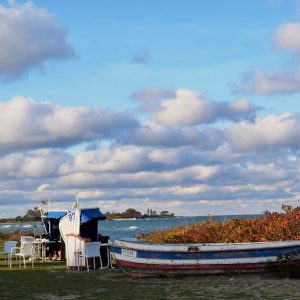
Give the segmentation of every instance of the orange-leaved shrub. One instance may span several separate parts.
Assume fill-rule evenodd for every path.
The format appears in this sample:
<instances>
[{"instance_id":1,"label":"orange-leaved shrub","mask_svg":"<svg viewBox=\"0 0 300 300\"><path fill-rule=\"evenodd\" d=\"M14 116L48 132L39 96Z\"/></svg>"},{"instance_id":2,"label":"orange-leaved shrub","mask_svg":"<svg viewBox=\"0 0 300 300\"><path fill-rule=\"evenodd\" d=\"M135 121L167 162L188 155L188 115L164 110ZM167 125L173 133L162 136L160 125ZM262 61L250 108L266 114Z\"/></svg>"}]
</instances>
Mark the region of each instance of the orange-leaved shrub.
<instances>
[{"instance_id":1,"label":"orange-leaved shrub","mask_svg":"<svg viewBox=\"0 0 300 300\"><path fill-rule=\"evenodd\" d=\"M250 242L276 241L291 240L300 240L300 207L292 208L291 206L283 205L282 206L283 213L265 211L262 217L250 219L245 219L241 218L228 220L224 222L216 221L209 217L208 219L197 224L192 224L185 226L174 227L161 231L154 231L144 234L139 235L138 238L146 241L150 243L167 244L190 243L227 243Z\"/></svg>"}]
</instances>

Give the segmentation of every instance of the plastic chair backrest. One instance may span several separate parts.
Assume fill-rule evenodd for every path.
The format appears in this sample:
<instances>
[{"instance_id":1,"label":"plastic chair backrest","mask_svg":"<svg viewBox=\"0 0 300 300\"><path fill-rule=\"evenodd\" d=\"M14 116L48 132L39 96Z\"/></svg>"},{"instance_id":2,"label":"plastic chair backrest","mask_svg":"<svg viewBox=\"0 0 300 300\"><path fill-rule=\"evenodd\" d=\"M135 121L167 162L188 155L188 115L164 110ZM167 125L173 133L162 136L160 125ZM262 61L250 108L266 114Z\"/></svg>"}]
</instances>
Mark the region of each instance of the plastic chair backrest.
<instances>
[{"instance_id":1,"label":"plastic chair backrest","mask_svg":"<svg viewBox=\"0 0 300 300\"><path fill-rule=\"evenodd\" d=\"M17 241L5 241L4 244L4 252L7 253L11 253L11 249L14 247L16 247L17 243ZM16 251L13 251L13 255L15 252Z\"/></svg>"},{"instance_id":2,"label":"plastic chair backrest","mask_svg":"<svg viewBox=\"0 0 300 300\"><path fill-rule=\"evenodd\" d=\"M20 253L26 257L31 256L32 256L32 254L33 242L22 242L21 244L21 248Z\"/></svg>"},{"instance_id":3,"label":"plastic chair backrest","mask_svg":"<svg viewBox=\"0 0 300 300\"><path fill-rule=\"evenodd\" d=\"M90 242L92 243L87 243L85 244L86 250L86 255L88 258L91 257L99 257L100 255L100 247L101 243L99 242Z\"/></svg>"},{"instance_id":4,"label":"plastic chair backrest","mask_svg":"<svg viewBox=\"0 0 300 300\"><path fill-rule=\"evenodd\" d=\"M33 242L34 241L34 237L30 236L21 236L21 243L24 242Z\"/></svg>"}]
</instances>

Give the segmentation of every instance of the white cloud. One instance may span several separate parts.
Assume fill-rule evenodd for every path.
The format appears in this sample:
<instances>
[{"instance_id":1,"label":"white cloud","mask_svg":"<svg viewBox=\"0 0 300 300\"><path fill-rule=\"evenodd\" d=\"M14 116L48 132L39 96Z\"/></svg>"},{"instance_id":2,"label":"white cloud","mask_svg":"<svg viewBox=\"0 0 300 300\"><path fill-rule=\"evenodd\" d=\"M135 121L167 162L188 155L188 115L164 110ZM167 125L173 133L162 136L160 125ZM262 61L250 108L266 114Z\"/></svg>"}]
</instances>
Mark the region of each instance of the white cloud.
<instances>
[{"instance_id":1,"label":"white cloud","mask_svg":"<svg viewBox=\"0 0 300 300\"><path fill-rule=\"evenodd\" d=\"M58 176L60 166L64 163L70 159L70 155L69 155L64 152L55 150L46 149L29 152L19 153L13 153L5 156L0 159L0 174L3 179L8 178L41 178L54 176Z\"/></svg>"},{"instance_id":2,"label":"white cloud","mask_svg":"<svg viewBox=\"0 0 300 300\"><path fill-rule=\"evenodd\" d=\"M288 113L281 115L270 115L258 118L255 123L240 122L232 125L228 130L228 139L230 144L236 149L243 152L254 151L271 148L292 148L300 149L300 120L298 115Z\"/></svg>"},{"instance_id":3,"label":"white cloud","mask_svg":"<svg viewBox=\"0 0 300 300\"><path fill-rule=\"evenodd\" d=\"M168 126L158 125L152 122L146 122L143 126L135 128L130 134L130 136L124 136L123 142L132 143L138 145L143 145L161 147L179 147L187 145L197 145L200 149L204 150L213 149L217 147L223 143L223 132L217 129L209 127L200 130L194 127L182 127L176 128Z\"/></svg>"},{"instance_id":4,"label":"white cloud","mask_svg":"<svg viewBox=\"0 0 300 300\"><path fill-rule=\"evenodd\" d=\"M174 170L159 172L151 171L153 170L131 173L120 173L120 174L105 172L107 173L92 173L88 172L76 173L60 177L57 183L61 188L75 188L79 189L92 188L105 188L120 187L133 188L150 187L165 186L177 184L183 184L189 181L196 182L205 182L217 175L219 171L218 166L207 166L197 165L193 166Z\"/></svg>"},{"instance_id":5,"label":"white cloud","mask_svg":"<svg viewBox=\"0 0 300 300\"><path fill-rule=\"evenodd\" d=\"M24 203L28 208L32 207L42 199L50 195L57 207L61 208L68 203L72 203L76 191L80 191L80 198L83 206L94 206L98 203L107 210L116 210L115 206L125 209L131 207L138 209L145 207L159 210L161 206L173 208L172 204L177 203L178 210L171 210L180 214L193 214L193 209L199 200L207 204L205 210L210 205L217 209L218 205L224 205L223 213L229 213L237 201L246 205L259 203L266 208L270 208L266 201L270 199L274 201L285 199L292 202L297 193L290 190L296 190L295 178L300 177L299 168L300 164L296 157L291 162L286 154L279 153L280 159L272 157L271 162L268 150L259 153L255 152L250 156L246 153L242 153L228 161L215 161L214 156L210 160L203 157L203 152L198 153L197 148L192 147L176 149L169 149L165 152L161 148L110 145L101 148L97 151L84 151L73 155L67 154L63 151L41 150L20 154L10 154L0 160L0 171L2 175L0 185L0 200L1 206ZM163 165L164 169L157 169L156 163ZM185 158L195 156L196 160L190 161ZM259 157L260 162L255 161L255 157ZM217 210L208 213L218 213Z\"/></svg>"},{"instance_id":6,"label":"white cloud","mask_svg":"<svg viewBox=\"0 0 300 300\"><path fill-rule=\"evenodd\" d=\"M138 111L145 113L151 113L156 111L160 109L162 99L170 99L176 97L176 92L172 90L166 89L157 88L153 87L148 87L150 88L145 88L141 90L135 91L131 96L132 99L138 103Z\"/></svg>"},{"instance_id":7,"label":"white cloud","mask_svg":"<svg viewBox=\"0 0 300 300\"><path fill-rule=\"evenodd\" d=\"M289 52L297 54L297 55L300 54L300 23L292 22L290 23L285 23L281 24L274 34L273 39L274 46L280 49L285 50Z\"/></svg>"},{"instance_id":8,"label":"white cloud","mask_svg":"<svg viewBox=\"0 0 300 300\"><path fill-rule=\"evenodd\" d=\"M51 186L48 184L42 184L37 188L37 192L41 192L46 190Z\"/></svg>"},{"instance_id":9,"label":"white cloud","mask_svg":"<svg viewBox=\"0 0 300 300\"><path fill-rule=\"evenodd\" d=\"M161 106L154 115L153 119L159 124L170 126L191 126L208 123L212 123L218 120L229 120L248 119L252 119L255 117L255 113L259 108L255 106L247 100L244 99L231 102L216 102L207 100L200 94L191 90L181 89L176 91L176 97L174 98L161 101Z\"/></svg>"},{"instance_id":10,"label":"white cloud","mask_svg":"<svg viewBox=\"0 0 300 300\"><path fill-rule=\"evenodd\" d=\"M27 73L33 68L42 67L45 62L52 60L58 60L67 58L73 56L73 51L66 41L66 30L58 24L54 16L49 13L46 9L36 7L32 2L21 5L12 4L7 8L0 5L0 78L11 80L17 79Z\"/></svg>"},{"instance_id":11,"label":"white cloud","mask_svg":"<svg viewBox=\"0 0 300 300\"><path fill-rule=\"evenodd\" d=\"M213 118L213 104L203 99L201 95L193 91L187 90L178 90L176 94L176 98L168 100L163 100L161 104L162 109L155 114L154 118L158 123L171 126L176 125L184 125L188 126L195 125L199 123L207 123Z\"/></svg>"},{"instance_id":12,"label":"white cloud","mask_svg":"<svg viewBox=\"0 0 300 300\"><path fill-rule=\"evenodd\" d=\"M151 161L160 163L168 165L177 165L180 161L180 152L177 150L179 149L153 149L149 154L149 158Z\"/></svg>"},{"instance_id":13,"label":"white cloud","mask_svg":"<svg viewBox=\"0 0 300 300\"><path fill-rule=\"evenodd\" d=\"M219 146L223 141L223 134L221 130L210 128L204 128L200 129L191 127L176 128L168 126L158 125L154 122L148 121L141 125L131 114L125 112L109 111L104 111L97 108L89 109L82 107L65 107L46 102L37 102L31 99L18 96L6 102L0 102L0 152L5 153L8 151L18 151L50 147L57 148L65 148L86 142L95 142L103 140L115 141L122 144L126 144L168 147L180 147L184 145L196 145L202 149L213 149ZM231 111L235 109L233 104Z\"/></svg>"},{"instance_id":14,"label":"white cloud","mask_svg":"<svg viewBox=\"0 0 300 300\"><path fill-rule=\"evenodd\" d=\"M273 163L267 163L263 164L255 163L248 162L244 167L241 171L242 171L247 178L253 177L252 183L253 182L257 183L260 182L268 183L270 182L274 183L275 182L288 180L291 175L292 177L292 175L289 171L289 170L279 167L277 164Z\"/></svg>"},{"instance_id":15,"label":"white cloud","mask_svg":"<svg viewBox=\"0 0 300 300\"><path fill-rule=\"evenodd\" d=\"M296 93L300 91L300 70L298 67L287 71L267 72L260 70L253 71L243 74L241 84L234 86L234 92L240 93L257 94L267 95L278 94L289 94Z\"/></svg>"},{"instance_id":16,"label":"white cloud","mask_svg":"<svg viewBox=\"0 0 300 300\"><path fill-rule=\"evenodd\" d=\"M45 102L36 102L30 99L22 97L17 97L7 102L0 102L0 150L5 151L18 151L24 149L30 149L50 147L54 147L62 148L88 141L99 140L109 138L117 138L118 134L122 135L124 131L137 126L138 122L129 114L124 112L104 111L97 109L89 109L82 107L64 107Z\"/></svg>"},{"instance_id":17,"label":"white cloud","mask_svg":"<svg viewBox=\"0 0 300 300\"><path fill-rule=\"evenodd\" d=\"M247 94L269 95L274 94L289 94L298 93L300 90L300 69L299 65L300 45L300 23L292 22L294 23L282 23L273 35L273 44L277 49L286 51L292 54L293 60L293 64L287 69L268 72L259 69L246 72L242 74L241 81L233 86L233 92Z\"/></svg>"},{"instance_id":18,"label":"white cloud","mask_svg":"<svg viewBox=\"0 0 300 300\"><path fill-rule=\"evenodd\" d=\"M51 150L44 150L42 154L41 151L34 152L34 155L29 155L25 158L23 163L20 168L21 176L24 177L35 177L39 178L44 177L49 177L54 175L57 176L58 170L61 164L65 162L69 158L66 154L58 152Z\"/></svg>"},{"instance_id":19,"label":"white cloud","mask_svg":"<svg viewBox=\"0 0 300 300\"><path fill-rule=\"evenodd\" d=\"M145 149L132 146L126 146L124 147L104 147L97 151L88 151L82 152L76 155L74 159L74 165L62 166L62 168L67 170L71 168L73 171L78 172L131 172L141 170L146 163L147 165L147 152Z\"/></svg>"},{"instance_id":20,"label":"white cloud","mask_svg":"<svg viewBox=\"0 0 300 300\"><path fill-rule=\"evenodd\" d=\"M65 107L43 102L38 102L22 97L17 97L7 102L0 103L0 148L2 152L0 158L0 207L21 205L26 209L31 208L42 199L50 195L57 204L57 208L72 202L76 191L79 191L82 205L95 206L98 202L108 210L116 210L115 206L126 208L133 207L137 209L145 207L159 210L164 207L179 214L197 214L193 208L200 203L206 203L206 210L210 205L215 212L232 213L231 209L241 212L243 208L251 202L255 206L268 208L270 199L277 203L284 202L296 202L300 184L300 162L297 155L300 145L300 118L298 114L269 115L262 117L250 118L257 110L248 100L240 100L229 102L211 102L194 92L185 90L195 103L203 101L213 109L211 120L219 120L223 118L230 121L220 125L201 126L187 125L177 122L174 126L161 124L153 119L148 119L142 124L129 113L79 107ZM81 145L74 151L68 148L74 145ZM181 104L181 98L177 93L175 100ZM225 207L227 211L218 209L218 204ZM82 148L92 142L96 146ZM171 104L167 103L166 109L170 108Z\"/></svg>"}]
</instances>

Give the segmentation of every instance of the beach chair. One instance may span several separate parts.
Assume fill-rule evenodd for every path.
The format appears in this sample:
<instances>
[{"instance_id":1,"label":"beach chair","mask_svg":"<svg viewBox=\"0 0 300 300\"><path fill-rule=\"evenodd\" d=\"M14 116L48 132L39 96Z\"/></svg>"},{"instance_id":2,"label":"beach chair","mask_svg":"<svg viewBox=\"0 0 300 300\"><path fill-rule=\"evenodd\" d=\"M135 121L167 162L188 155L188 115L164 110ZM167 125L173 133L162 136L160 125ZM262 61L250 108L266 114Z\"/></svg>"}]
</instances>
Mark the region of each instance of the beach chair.
<instances>
[{"instance_id":1,"label":"beach chair","mask_svg":"<svg viewBox=\"0 0 300 300\"><path fill-rule=\"evenodd\" d=\"M100 247L101 243L99 242L88 242L90 243L85 243L85 248L83 249L78 249L77 254L76 252L77 262L77 267L79 271L80 269L80 258L84 258L87 269L88 272L89 270L89 259L92 258L93 260L93 264L94 270L96 267L96 263L95 259L98 258L100 259L101 266L102 265L100 253Z\"/></svg>"},{"instance_id":2,"label":"beach chair","mask_svg":"<svg viewBox=\"0 0 300 300\"><path fill-rule=\"evenodd\" d=\"M16 247L17 243L17 241L5 241L3 246L0 246L2 249L3 247L3 251L0 251L0 254L5 255L5 262L7 259L8 266L9 264L9 256L11 252L11 249L15 247Z\"/></svg>"},{"instance_id":3,"label":"beach chair","mask_svg":"<svg viewBox=\"0 0 300 300\"><path fill-rule=\"evenodd\" d=\"M9 261L10 269L12 266L12 258L15 257L16 259L16 264L19 257L19 268L21 265L21 260L23 261L24 267L25 269L26 267L26 258L27 258L31 259L32 267L35 265L33 265L34 257L34 252L33 241L29 241L31 242L21 242L21 247L13 247L9 256Z\"/></svg>"}]
</instances>

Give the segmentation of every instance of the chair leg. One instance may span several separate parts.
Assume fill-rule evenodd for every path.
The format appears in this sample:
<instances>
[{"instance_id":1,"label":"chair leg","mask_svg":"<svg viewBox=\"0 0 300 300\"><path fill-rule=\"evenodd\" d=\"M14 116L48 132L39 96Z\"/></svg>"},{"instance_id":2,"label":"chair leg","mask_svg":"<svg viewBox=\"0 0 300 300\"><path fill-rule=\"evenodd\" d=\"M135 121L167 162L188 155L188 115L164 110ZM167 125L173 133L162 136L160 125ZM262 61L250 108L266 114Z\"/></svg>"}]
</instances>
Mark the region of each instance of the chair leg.
<instances>
[{"instance_id":1,"label":"chair leg","mask_svg":"<svg viewBox=\"0 0 300 300\"><path fill-rule=\"evenodd\" d=\"M108 248L107 251L107 263L104 267L102 260L101 253L100 255L100 259L101 269L104 269L109 268L110 262L110 253Z\"/></svg>"},{"instance_id":2,"label":"chair leg","mask_svg":"<svg viewBox=\"0 0 300 300\"><path fill-rule=\"evenodd\" d=\"M79 265L79 254L77 254L77 258L76 262L77 260L77 264L78 272L80 270Z\"/></svg>"},{"instance_id":3,"label":"chair leg","mask_svg":"<svg viewBox=\"0 0 300 300\"><path fill-rule=\"evenodd\" d=\"M12 258L11 256L13 255L9 255L9 265L11 270L12 266L12 260L11 262Z\"/></svg>"},{"instance_id":4,"label":"chair leg","mask_svg":"<svg viewBox=\"0 0 300 300\"><path fill-rule=\"evenodd\" d=\"M31 255L32 269L34 266L34 261L36 257L35 252L36 254L35 250L35 246L34 248L33 246Z\"/></svg>"},{"instance_id":5,"label":"chair leg","mask_svg":"<svg viewBox=\"0 0 300 300\"><path fill-rule=\"evenodd\" d=\"M106 268L109 268L110 262L110 253L108 248L107 251L107 263Z\"/></svg>"},{"instance_id":6,"label":"chair leg","mask_svg":"<svg viewBox=\"0 0 300 300\"><path fill-rule=\"evenodd\" d=\"M103 266L101 254L100 255L99 257L100 261L100 268L102 271L103 267Z\"/></svg>"},{"instance_id":7,"label":"chair leg","mask_svg":"<svg viewBox=\"0 0 300 300\"><path fill-rule=\"evenodd\" d=\"M89 273L89 264L87 256L85 256L86 264L87 270Z\"/></svg>"},{"instance_id":8,"label":"chair leg","mask_svg":"<svg viewBox=\"0 0 300 300\"><path fill-rule=\"evenodd\" d=\"M26 268L26 262L24 254L23 256L24 268Z\"/></svg>"}]
</instances>

